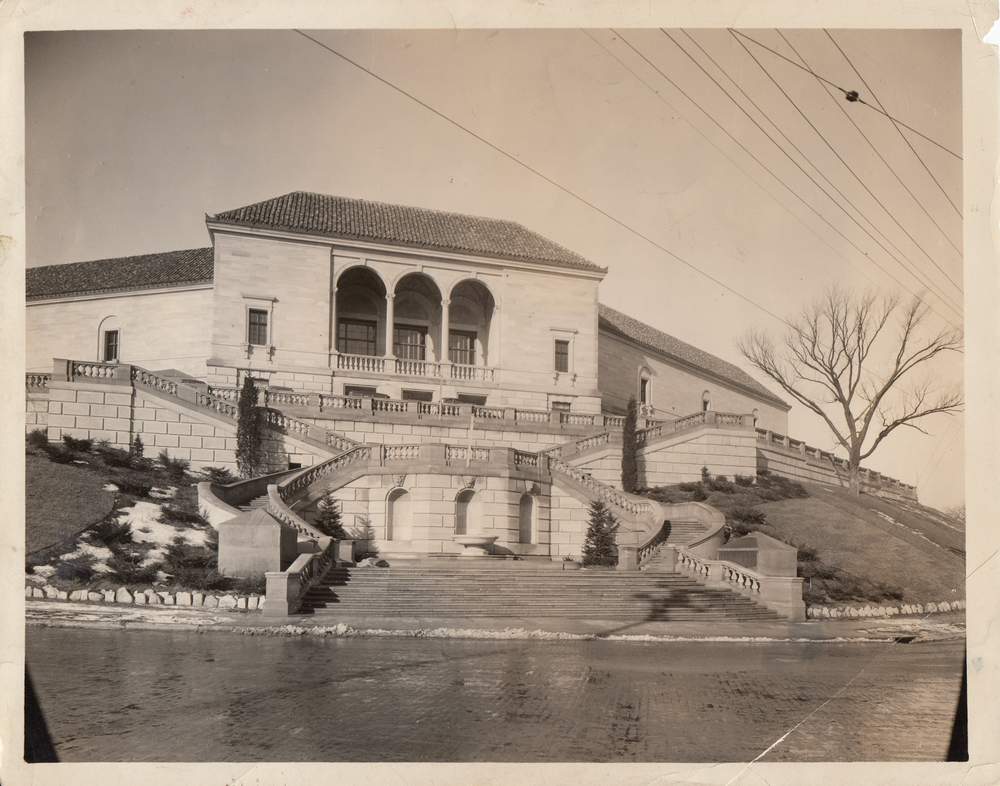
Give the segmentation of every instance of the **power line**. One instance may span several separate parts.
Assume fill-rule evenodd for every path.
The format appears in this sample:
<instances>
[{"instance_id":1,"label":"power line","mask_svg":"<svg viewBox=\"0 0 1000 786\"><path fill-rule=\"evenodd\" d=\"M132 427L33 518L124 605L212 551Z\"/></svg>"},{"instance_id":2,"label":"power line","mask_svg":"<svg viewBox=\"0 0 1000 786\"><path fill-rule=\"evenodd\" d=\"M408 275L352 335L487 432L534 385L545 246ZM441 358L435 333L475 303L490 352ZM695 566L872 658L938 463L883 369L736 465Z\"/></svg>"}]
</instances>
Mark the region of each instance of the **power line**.
<instances>
[{"instance_id":1,"label":"power line","mask_svg":"<svg viewBox=\"0 0 1000 786\"><path fill-rule=\"evenodd\" d=\"M868 280L875 284L877 283L864 268L847 257L811 226L741 167L738 162L696 125L687 118L655 88L651 85L617 55L602 43L586 28L582 32L668 107L675 112L699 135L781 207L847 263L855 265ZM737 138L726 129L691 96L667 75L661 71L619 34L615 35L653 68L681 94L700 111L775 180L832 228L837 231L821 214Z\"/></svg>"},{"instance_id":2,"label":"power line","mask_svg":"<svg viewBox=\"0 0 1000 786\"><path fill-rule=\"evenodd\" d=\"M674 259L751 305L757 308L783 324L790 325L786 320L677 254L641 232L635 229L577 193L559 183L482 136L441 112L421 99L331 47L299 29L293 30L313 43L363 72L424 108L451 125L468 134L501 155L517 164L564 193L590 208L627 231L667 254Z\"/></svg>"},{"instance_id":3,"label":"power line","mask_svg":"<svg viewBox=\"0 0 1000 786\"><path fill-rule=\"evenodd\" d=\"M723 93L778 149L785 156L851 220L887 254L912 275L923 285L916 273L909 269L876 238L842 205L778 143L740 103L665 29L660 28L661 32L671 40ZM916 296L914 292L908 288L897 278L889 273L841 232L837 230L853 246L867 257L884 272L891 277L905 290L912 295ZM961 316L957 309L938 295L944 304ZM949 320L931 307L945 322Z\"/></svg>"},{"instance_id":4,"label":"power line","mask_svg":"<svg viewBox=\"0 0 1000 786\"><path fill-rule=\"evenodd\" d=\"M894 119L893 124L897 131L914 155L918 160L959 217L962 218L962 211L955 203L923 159L900 129ZM882 103L853 62L829 31L824 29L825 33L847 62L877 103L882 107Z\"/></svg>"},{"instance_id":5,"label":"power line","mask_svg":"<svg viewBox=\"0 0 1000 786\"><path fill-rule=\"evenodd\" d=\"M770 124L777 132L817 173L836 193L890 245L902 256L902 252L850 198L831 180L781 128L754 100L742 87L736 79L728 73L704 47L687 30L681 30L687 37L724 76L729 80L744 97ZM926 287L944 302L957 312L957 307L935 290L929 280L919 277L915 270L902 263L898 258L879 243L880 247L902 267L914 277L922 287ZM842 210L864 231L877 243L879 242L852 216L841 206ZM786 151L783 151L790 160L802 169ZM836 203L828 192L821 188L826 196ZM912 260L906 259L912 267L916 267ZM814 184L820 187L818 183L813 179ZM804 174L809 174L802 170Z\"/></svg>"},{"instance_id":6,"label":"power line","mask_svg":"<svg viewBox=\"0 0 1000 786\"><path fill-rule=\"evenodd\" d=\"M849 91L833 82L817 74L811 70L739 31L730 28L730 31L748 40L798 68L808 72L823 82L832 86L845 95L848 100L861 104L887 117L894 123L902 126L935 145L956 158L962 161L962 156L946 147L942 144L888 113L879 101L879 106L872 105L859 97L856 91Z\"/></svg>"},{"instance_id":7,"label":"power line","mask_svg":"<svg viewBox=\"0 0 1000 786\"><path fill-rule=\"evenodd\" d=\"M875 145L846 110L841 102L836 99L830 88L817 77L817 79L835 105L854 127L865 141L923 212L939 231L952 248L961 256L963 251L952 241L950 237L926 207L907 185L903 179L881 153ZM775 31L805 65L811 68L806 60L781 30Z\"/></svg>"},{"instance_id":8,"label":"power line","mask_svg":"<svg viewBox=\"0 0 1000 786\"><path fill-rule=\"evenodd\" d=\"M777 88L847 170L906 236L951 283L961 293L961 288L933 258L902 224L835 148L770 72L734 33L730 29L730 34Z\"/></svg>"}]
</instances>

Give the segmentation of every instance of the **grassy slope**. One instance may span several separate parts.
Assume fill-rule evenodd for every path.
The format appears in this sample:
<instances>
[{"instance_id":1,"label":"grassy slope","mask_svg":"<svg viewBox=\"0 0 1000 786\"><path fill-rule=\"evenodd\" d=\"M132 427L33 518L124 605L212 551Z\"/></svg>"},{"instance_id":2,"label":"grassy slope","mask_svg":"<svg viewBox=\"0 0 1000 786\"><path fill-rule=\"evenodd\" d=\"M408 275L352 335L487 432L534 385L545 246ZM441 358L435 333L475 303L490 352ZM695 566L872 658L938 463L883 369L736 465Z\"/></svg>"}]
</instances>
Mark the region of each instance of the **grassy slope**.
<instances>
[{"instance_id":1,"label":"grassy slope","mask_svg":"<svg viewBox=\"0 0 1000 786\"><path fill-rule=\"evenodd\" d=\"M960 524L940 512L914 503L901 503L865 495L855 499L846 490L814 484L799 484L776 476L758 477L756 485L742 486L729 483L684 484L646 491L653 498L668 502L702 499L725 514L728 522L735 530L758 530L799 548L799 575L808 579L804 592L809 603L902 601L907 602L939 601L964 597L964 533ZM759 520L748 520L749 513Z\"/></svg>"},{"instance_id":2,"label":"grassy slope","mask_svg":"<svg viewBox=\"0 0 1000 786\"><path fill-rule=\"evenodd\" d=\"M26 458L26 549L29 553L55 544L73 535L81 529L102 519L111 511L115 497L114 493L101 490L107 481L99 475L80 465L52 463L46 456L27 453Z\"/></svg>"},{"instance_id":3,"label":"grassy slope","mask_svg":"<svg viewBox=\"0 0 1000 786\"><path fill-rule=\"evenodd\" d=\"M864 495L855 499L845 490L806 484L811 497L764 503L757 507L767 515L768 529L780 539L808 546L816 551L823 563L861 578L889 585L900 590L905 601L936 601L964 597L964 536L931 518L887 500ZM896 524L878 515L878 510L904 525Z\"/></svg>"}]
</instances>

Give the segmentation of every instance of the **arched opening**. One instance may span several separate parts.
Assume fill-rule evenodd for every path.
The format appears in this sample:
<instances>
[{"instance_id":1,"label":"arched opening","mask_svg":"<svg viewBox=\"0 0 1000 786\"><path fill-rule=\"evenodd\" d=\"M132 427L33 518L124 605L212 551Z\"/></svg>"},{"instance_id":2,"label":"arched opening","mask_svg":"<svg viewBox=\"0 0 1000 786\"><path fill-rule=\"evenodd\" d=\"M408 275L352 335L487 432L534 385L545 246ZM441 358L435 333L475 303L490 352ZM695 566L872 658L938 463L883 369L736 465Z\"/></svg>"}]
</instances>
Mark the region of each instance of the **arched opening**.
<instances>
[{"instance_id":1,"label":"arched opening","mask_svg":"<svg viewBox=\"0 0 1000 786\"><path fill-rule=\"evenodd\" d=\"M752 412L753 422L754 427L756 428L758 423L759 417L759 410L755 407Z\"/></svg>"},{"instance_id":2,"label":"arched opening","mask_svg":"<svg viewBox=\"0 0 1000 786\"><path fill-rule=\"evenodd\" d=\"M455 499L455 535L464 535L479 531L479 509L478 500L473 490L467 489L460 492Z\"/></svg>"},{"instance_id":3,"label":"arched opening","mask_svg":"<svg viewBox=\"0 0 1000 786\"><path fill-rule=\"evenodd\" d=\"M120 361L122 356L122 347L121 343L122 333L119 318L113 314L101 319L98 325L97 350L97 361L113 363Z\"/></svg>"},{"instance_id":4,"label":"arched opening","mask_svg":"<svg viewBox=\"0 0 1000 786\"><path fill-rule=\"evenodd\" d=\"M411 539L412 533L411 502L410 495L405 489L395 488L388 494L386 508L386 539L394 541L406 541Z\"/></svg>"},{"instance_id":5,"label":"arched opening","mask_svg":"<svg viewBox=\"0 0 1000 786\"><path fill-rule=\"evenodd\" d=\"M384 327L386 312L386 289L380 277L371 268L359 266L347 269L338 279L336 293L336 348L339 353L353 355L384 355Z\"/></svg>"},{"instance_id":6,"label":"arched opening","mask_svg":"<svg viewBox=\"0 0 1000 786\"><path fill-rule=\"evenodd\" d=\"M477 280L463 280L452 289L450 300L448 347L448 359L455 364L467 366L488 366L494 363L491 353L496 343L494 333L495 329L493 317L495 309L495 301L488 288Z\"/></svg>"},{"instance_id":7,"label":"arched opening","mask_svg":"<svg viewBox=\"0 0 1000 786\"><path fill-rule=\"evenodd\" d=\"M702 411L705 412L709 411L711 408L711 395L709 390L705 390L702 395Z\"/></svg>"},{"instance_id":8,"label":"arched opening","mask_svg":"<svg viewBox=\"0 0 1000 786\"><path fill-rule=\"evenodd\" d=\"M401 360L416 361L432 360L440 355L442 320L442 294L435 282L428 275L421 273L408 273L397 282L394 290L393 349L392 354Z\"/></svg>"},{"instance_id":9,"label":"arched opening","mask_svg":"<svg viewBox=\"0 0 1000 786\"><path fill-rule=\"evenodd\" d=\"M535 508L536 508L534 499L531 494L526 493L521 496L519 503L519 523L518 527L519 539L519 543L526 544L534 543L536 539Z\"/></svg>"}]
</instances>

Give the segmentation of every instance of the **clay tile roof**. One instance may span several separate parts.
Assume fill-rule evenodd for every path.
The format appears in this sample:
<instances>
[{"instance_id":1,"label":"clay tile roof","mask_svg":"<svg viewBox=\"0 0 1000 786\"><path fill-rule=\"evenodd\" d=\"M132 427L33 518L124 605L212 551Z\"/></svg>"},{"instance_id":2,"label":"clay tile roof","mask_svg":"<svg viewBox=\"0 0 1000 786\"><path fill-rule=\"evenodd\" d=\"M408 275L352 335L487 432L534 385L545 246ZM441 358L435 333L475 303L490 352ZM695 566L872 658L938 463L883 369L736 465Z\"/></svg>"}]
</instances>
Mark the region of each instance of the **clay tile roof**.
<instances>
[{"instance_id":1,"label":"clay tile roof","mask_svg":"<svg viewBox=\"0 0 1000 786\"><path fill-rule=\"evenodd\" d=\"M134 256L28 268L26 272L26 294L28 299L33 299L192 284L209 283L213 280L213 248L208 247Z\"/></svg>"},{"instance_id":2,"label":"clay tile roof","mask_svg":"<svg viewBox=\"0 0 1000 786\"><path fill-rule=\"evenodd\" d=\"M218 223L318 235L325 237L360 240L522 261L545 263L568 268L606 273L602 267L513 221L467 215L344 197L298 191L207 217Z\"/></svg>"},{"instance_id":3,"label":"clay tile roof","mask_svg":"<svg viewBox=\"0 0 1000 786\"><path fill-rule=\"evenodd\" d=\"M599 304L599 322L601 329L606 329L621 335L648 349L677 360L745 390L776 405L789 409L789 405L737 366L678 339L636 319L603 304Z\"/></svg>"}]
</instances>

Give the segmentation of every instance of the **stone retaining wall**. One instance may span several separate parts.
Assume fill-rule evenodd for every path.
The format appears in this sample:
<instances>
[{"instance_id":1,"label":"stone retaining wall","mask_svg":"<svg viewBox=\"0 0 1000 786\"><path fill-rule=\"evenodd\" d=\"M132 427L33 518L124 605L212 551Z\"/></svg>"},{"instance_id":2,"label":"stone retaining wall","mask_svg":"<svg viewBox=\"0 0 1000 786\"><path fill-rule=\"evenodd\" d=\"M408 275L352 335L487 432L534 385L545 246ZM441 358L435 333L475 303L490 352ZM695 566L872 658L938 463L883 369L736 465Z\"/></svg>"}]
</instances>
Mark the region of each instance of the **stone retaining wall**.
<instances>
[{"instance_id":1,"label":"stone retaining wall","mask_svg":"<svg viewBox=\"0 0 1000 786\"><path fill-rule=\"evenodd\" d=\"M965 609L966 605L964 600L933 602L921 604L874 605L854 606L807 606L805 616L809 619L846 619L880 617L890 617L902 615L921 615L951 612Z\"/></svg>"},{"instance_id":2,"label":"stone retaining wall","mask_svg":"<svg viewBox=\"0 0 1000 786\"><path fill-rule=\"evenodd\" d=\"M154 606L158 605L213 609L258 610L264 607L265 597L257 594L244 595L240 594L216 594L193 591L156 591L152 589L141 591L131 591L124 587L113 589L81 589L70 591L60 590L48 584L41 585L27 584L25 588L25 598L38 599L51 599L93 603L97 602L140 606L149 605Z\"/></svg>"}]
</instances>

